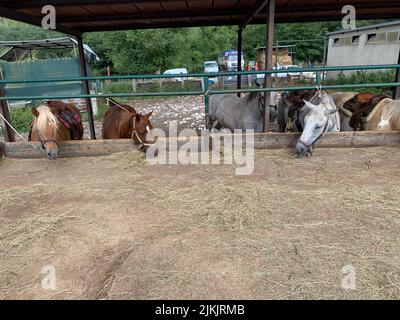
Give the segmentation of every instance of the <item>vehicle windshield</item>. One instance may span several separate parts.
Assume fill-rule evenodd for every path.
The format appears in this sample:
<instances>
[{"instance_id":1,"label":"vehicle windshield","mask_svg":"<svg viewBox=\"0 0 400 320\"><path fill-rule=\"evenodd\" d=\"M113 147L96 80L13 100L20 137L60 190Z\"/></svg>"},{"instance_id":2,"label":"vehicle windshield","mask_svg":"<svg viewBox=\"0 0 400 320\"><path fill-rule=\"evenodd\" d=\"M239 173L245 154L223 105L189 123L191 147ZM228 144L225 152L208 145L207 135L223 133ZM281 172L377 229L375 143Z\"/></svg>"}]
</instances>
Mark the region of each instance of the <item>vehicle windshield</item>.
<instances>
[{"instance_id":1,"label":"vehicle windshield","mask_svg":"<svg viewBox=\"0 0 400 320\"><path fill-rule=\"evenodd\" d=\"M213 68L218 67L217 63L213 62L211 63L207 63L203 64L205 65L205 67L209 68Z\"/></svg>"}]
</instances>

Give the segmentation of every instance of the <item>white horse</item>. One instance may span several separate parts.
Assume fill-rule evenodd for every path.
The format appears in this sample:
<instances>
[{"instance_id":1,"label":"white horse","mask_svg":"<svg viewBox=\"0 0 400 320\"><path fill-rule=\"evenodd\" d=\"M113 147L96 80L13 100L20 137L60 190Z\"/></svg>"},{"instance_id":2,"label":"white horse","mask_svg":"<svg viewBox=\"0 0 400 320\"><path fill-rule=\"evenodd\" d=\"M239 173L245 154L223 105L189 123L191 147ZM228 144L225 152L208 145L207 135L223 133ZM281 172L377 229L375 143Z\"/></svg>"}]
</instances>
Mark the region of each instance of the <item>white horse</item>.
<instances>
[{"instance_id":1,"label":"white horse","mask_svg":"<svg viewBox=\"0 0 400 320\"><path fill-rule=\"evenodd\" d=\"M341 129L339 113L333 100L329 94L319 91L318 94L320 98L320 102L316 105L310 102L306 101L302 115L303 113L303 132L296 146L297 153L301 156L305 156L312 155L313 148L320 139L328 132L337 132Z\"/></svg>"}]
</instances>

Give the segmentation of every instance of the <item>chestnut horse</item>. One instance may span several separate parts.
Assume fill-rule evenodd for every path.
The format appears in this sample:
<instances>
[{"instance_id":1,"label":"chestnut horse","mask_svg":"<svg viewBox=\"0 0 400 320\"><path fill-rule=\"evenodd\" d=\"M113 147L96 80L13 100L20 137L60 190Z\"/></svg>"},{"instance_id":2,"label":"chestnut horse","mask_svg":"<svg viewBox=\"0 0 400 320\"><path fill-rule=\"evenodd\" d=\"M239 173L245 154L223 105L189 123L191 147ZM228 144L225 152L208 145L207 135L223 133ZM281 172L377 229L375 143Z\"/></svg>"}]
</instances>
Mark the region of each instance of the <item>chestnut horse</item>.
<instances>
[{"instance_id":1,"label":"chestnut horse","mask_svg":"<svg viewBox=\"0 0 400 320\"><path fill-rule=\"evenodd\" d=\"M59 158L60 151L59 144L60 141L73 140L82 140L83 134L83 127L80 114L80 110L73 104L68 104L61 101L49 101L37 108L32 108L32 114L34 115L34 119L30 125L31 129L29 136L29 141L40 142L47 155L50 160L55 160Z\"/></svg>"},{"instance_id":2,"label":"chestnut horse","mask_svg":"<svg viewBox=\"0 0 400 320\"><path fill-rule=\"evenodd\" d=\"M146 137L153 127L149 119L153 113L151 112L145 115L136 112L134 108L128 105L122 105L111 99L109 99L110 105L104 116L102 128L103 139L132 139L139 145L141 150L145 151L149 145L153 143L146 140Z\"/></svg>"}]
</instances>

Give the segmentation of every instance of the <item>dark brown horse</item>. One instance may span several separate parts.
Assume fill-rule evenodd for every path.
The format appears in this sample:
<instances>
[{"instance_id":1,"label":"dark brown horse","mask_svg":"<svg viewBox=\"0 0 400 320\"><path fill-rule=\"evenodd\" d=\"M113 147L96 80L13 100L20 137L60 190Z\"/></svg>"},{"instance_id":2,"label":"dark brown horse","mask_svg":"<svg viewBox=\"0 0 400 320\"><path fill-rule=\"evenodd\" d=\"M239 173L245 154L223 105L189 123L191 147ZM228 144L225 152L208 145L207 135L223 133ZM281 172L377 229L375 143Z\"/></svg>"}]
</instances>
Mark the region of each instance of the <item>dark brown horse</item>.
<instances>
[{"instance_id":1,"label":"dark brown horse","mask_svg":"<svg viewBox=\"0 0 400 320\"><path fill-rule=\"evenodd\" d=\"M149 142L146 140L146 136L153 127L149 119L153 113L151 112L145 115L136 112L134 108L128 105L119 104L119 103L109 98L110 106L104 116L102 128L103 138L106 139L132 139L139 145L141 150L145 151L148 146L155 142Z\"/></svg>"},{"instance_id":2,"label":"dark brown horse","mask_svg":"<svg viewBox=\"0 0 400 320\"><path fill-rule=\"evenodd\" d=\"M58 143L61 141L72 140L82 140L83 134L83 127L80 114L80 110L73 104L68 104L61 101L48 101L37 108L32 108L32 113L35 117L31 124L31 130L29 136L29 141L40 142L49 159L53 160L58 159L60 151Z\"/></svg>"}]
</instances>

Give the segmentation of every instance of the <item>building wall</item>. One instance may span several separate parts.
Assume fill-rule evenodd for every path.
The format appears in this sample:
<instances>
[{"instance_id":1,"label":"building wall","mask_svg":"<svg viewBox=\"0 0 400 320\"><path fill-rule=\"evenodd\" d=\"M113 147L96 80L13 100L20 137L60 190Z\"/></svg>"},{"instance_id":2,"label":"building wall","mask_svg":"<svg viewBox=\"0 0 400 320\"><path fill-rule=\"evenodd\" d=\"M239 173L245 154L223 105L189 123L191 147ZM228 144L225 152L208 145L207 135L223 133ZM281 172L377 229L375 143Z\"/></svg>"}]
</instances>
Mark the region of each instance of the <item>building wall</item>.
<instances>
[{"instance_id":1,"label":"building wall","mask_svg":"<svg viewBox=\"0 0 400 320\"><path fill-rule=\"evenodd\" d=\"M390 64L397 64L399 56L400 48L400 23L399 25L381 28L364 30L357 32L346 32L339 34L330 35L328 47L327 66L333 66L369 65ZM338 75L341 72L328 72L328 79ZM357 72L358 71L345 71L346 75Z\"/></svg>"}]
</instances>

